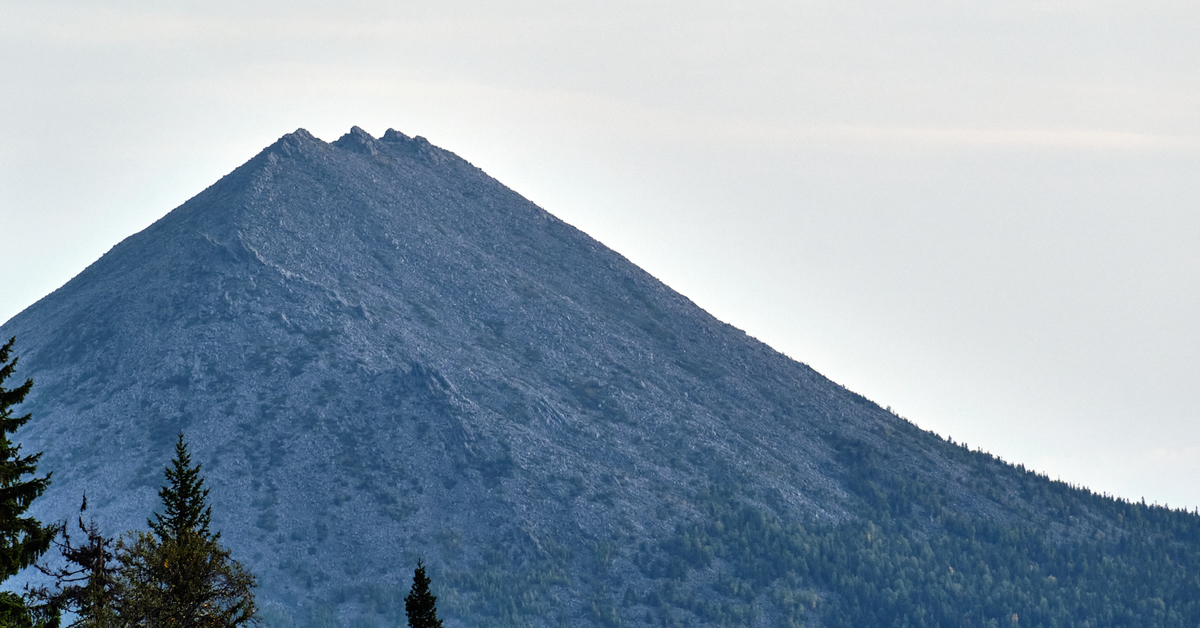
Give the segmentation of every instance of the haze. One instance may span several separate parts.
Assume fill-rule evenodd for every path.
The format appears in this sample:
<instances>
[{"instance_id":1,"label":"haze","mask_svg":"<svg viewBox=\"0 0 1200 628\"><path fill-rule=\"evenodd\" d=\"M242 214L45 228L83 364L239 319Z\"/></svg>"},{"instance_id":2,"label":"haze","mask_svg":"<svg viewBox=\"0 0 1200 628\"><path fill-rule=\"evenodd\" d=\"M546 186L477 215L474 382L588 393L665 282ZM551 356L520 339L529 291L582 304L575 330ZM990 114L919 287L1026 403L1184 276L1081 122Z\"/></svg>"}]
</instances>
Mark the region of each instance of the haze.
<instances>
[{"instance_id":1,"label":"haze","mask_svg":"<svg viewBox=\"0 0 1200 628\"><path fill-rule=\"evenodd\" d=\"M765 2L735 3L367 2L2 2L0 8L0 322L54 290L117 242L149 224L281 136L301 126L330 141L356 124L377 135L390 126L447 148L624 255L717 316L928 429L1098 491L1178 506L1200 506L1200 414L1192 398L1200 373L1200 176L1200 6L1182 2Z\"/></svg>"}]
</instances>

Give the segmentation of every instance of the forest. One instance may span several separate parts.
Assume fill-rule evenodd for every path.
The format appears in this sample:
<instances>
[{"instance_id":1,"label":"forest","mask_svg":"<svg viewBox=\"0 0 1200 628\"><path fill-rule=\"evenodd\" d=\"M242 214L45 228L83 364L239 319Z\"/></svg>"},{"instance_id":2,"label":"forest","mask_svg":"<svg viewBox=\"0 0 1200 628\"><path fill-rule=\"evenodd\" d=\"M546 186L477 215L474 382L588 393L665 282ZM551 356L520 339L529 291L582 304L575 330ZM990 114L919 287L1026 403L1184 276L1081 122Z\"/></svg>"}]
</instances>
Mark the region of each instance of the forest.
<instances>
[{"instance_id":1,"label":"forest","mask_svg":"<svg viewBox=\"0 0 1200 628\"><path fill-rule=\"evenodd\" d=\"M846 482L867 507L866 517L850 523L829 526L779 522L740 498L736 487L721 486L696 495L707 513L706 522L676 529L672 538L641 551L641 568L664 584L640 601L664 609L683 605L711 625L746 625L756 613L752 603L761 591L769 591L790 626L804 626L817 614L822 625L840 627L914 627L997 626L1091 627L1106 626L1191 627L1200 624L1200 518L1195 513L1105 497L1018 467L1020 485L1006 488L1000 477L1008 465L985 453L958 447L960 459L972 469L971 487L1002 503L1020 498L1036 505L1041 515L1037 523L994 521L964 515L948 506L945 495L922 482L891 470L887 454L861 442L832 437L848 475ZM723 565L725 589L741 592L745 604L715 605L668 582L685 580L689 571ZM1078 535L1081 518L1090 518L1091 535Z\"/></svg>"}]
</instances>

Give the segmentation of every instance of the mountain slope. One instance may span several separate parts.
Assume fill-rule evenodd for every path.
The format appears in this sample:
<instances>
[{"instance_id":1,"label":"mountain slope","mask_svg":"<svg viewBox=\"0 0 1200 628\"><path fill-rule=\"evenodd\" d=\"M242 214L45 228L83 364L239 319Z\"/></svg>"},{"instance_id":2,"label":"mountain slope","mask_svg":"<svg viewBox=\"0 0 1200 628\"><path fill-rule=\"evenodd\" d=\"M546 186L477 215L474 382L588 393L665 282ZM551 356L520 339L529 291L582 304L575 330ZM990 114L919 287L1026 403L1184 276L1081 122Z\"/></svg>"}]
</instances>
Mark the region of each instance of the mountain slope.
<instances>
[{"instance_id":1,"label":"mountain slope","mask_svg":"<svg viewBox=\"0 0 1200 628\"><path fill-rule=\"evenodd\" d=\"M66 517L84 491L110 533L144 525L176 432L184 431L213 488L214 524L234 551L261 577L261 603L272 626L395 623L416 557L426 558L448 625L786 625L788 621L887 625L921 612L948 626L969 615L984 623L1046 602L1048 619L1057 598L1041 570L1079 549L1111 558L1118 574L1128 571L1121 544L1165 543L1182 569L1194 564L1197 522L1189 515L1097 498L944 442L715 319L618 255L509 190L453 154L391 130L378 140L357 128L330 145L298 129L142 232L128 238L63 287L4 324L0 334L18 336L22 374L35 380L24 441L54 474L54 486L38 506L47 518ZM950 594L925 603L898 592L896 581L922 582L923 593L955 590L928 566L961 553L974 557L1013 556L1037 575L992 606ZM1136 593L1122 609L1154 598L1181 617L1196 617L1186 586L1176 593ZM895 556L916 561L911 568L896 567ZM959 566L960 580L979 571Z\"/></svg>"}]
</instances>

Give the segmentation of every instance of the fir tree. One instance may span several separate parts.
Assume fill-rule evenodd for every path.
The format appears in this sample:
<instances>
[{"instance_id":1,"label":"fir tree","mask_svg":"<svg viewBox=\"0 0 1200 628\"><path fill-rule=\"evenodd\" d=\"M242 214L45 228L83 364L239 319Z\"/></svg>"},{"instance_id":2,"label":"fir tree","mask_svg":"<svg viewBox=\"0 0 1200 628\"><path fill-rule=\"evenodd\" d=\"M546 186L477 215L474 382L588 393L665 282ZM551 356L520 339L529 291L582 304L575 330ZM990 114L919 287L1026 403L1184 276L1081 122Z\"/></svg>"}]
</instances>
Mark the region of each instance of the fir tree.
<instances>
[{"instance_id":1,"label":"fir tree","mask_svg":"<svg viewBox=\"0 0 1200 628\"><path fill-rule=\"evenodd\" d=\"M117 584L119 592L117 612L123 625L146 626L168 626L174 628L229 628L258 622L253 592L256 580L218 543L219 533L210 532L211 507L207 503L208 490L204 487L199 465L192 466L186 443L180 433L175 457L165 471L167 484L158 491L164 508L148 522L153 533L137 532L119 542L117 554L120 565Z\"/></svg>"},{"instance_id":2,"label":"fir tree","mask_svg":"<svg viewBox=\"0 0 1200 628\"><path fill-rule=\"evenodd\" d=\"M412 587L409 594L405 599L405 605L409 628L442 628L442 621L436 617L436 596L432 595L429 589L430 580L426 575L422 561L418 559L418 565L414 572Z\"/></svg>"},{"instance_id":3,"label":"fir tree","mask_svg":"<svg viewBox=\"0 0 1200 628\"><path fill-rule=\"evenodd\" d=\"M163 504L163 513L156 513L148 523L151 529L161 542L179 538L186 533L196 534L203 538L215 541L220 536L210 534L211 507L207 505L208 489L203 486L203 478L200 474L201 465L192 466L189 452L182 432L179 432L175 450L175 458L165 472L167 484L159 489L159 496Z\"/></svg>"},{"instance_id":4,"label":"fir tree","mask_svg":"<svg viewBox=\"0 0 1200 628\"><path fill-rule=\"evenodd\" d=\"M231 558L230 551L216 542L191 533L185 533L176 539L161 543L154 534L139 532L118 542L120 567L118 579L119 595L117 607L121 625L182 628L230 628L258 622L257 609L253 594L255 579L241 564Z\"/></svg>"},{"instance_id":5,"label":"fir tree","mask_svg":"<svg viewBox=\"0 0 1200 628\"><path fill-rule=\"evenodd\" d=\"M50 476L25 478L34 474L40 454L22 456L19 445L13 443L9 436L31 419L31 415L13 416L12 407L21 403L32 388L32 379L15 388L5 389L2 383L15 372L17 358L8 359L15 341L15 336L0 348L0 581L10 578L26 567L33 565L48 549L57 530L56 526L44 526L32 517L24 516L34 499L42 495L50 483ZM6 591L0 595L0 626L28 626L38 619L38 613L30 609L21 596Z\"/></svg>"}]
</instances>

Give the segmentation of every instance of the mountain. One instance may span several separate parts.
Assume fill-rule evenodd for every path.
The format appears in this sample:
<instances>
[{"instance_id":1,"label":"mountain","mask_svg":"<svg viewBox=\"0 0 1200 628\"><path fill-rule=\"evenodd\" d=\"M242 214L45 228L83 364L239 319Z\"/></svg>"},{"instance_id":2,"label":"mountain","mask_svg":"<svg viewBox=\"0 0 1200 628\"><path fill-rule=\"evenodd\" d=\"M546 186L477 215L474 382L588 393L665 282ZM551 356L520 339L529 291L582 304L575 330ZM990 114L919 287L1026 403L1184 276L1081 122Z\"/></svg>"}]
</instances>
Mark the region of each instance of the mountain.
<instances>
[{"instance_id":1,"label":"mountain","mask_svg":"<svg viewBox=\"0 0 1200 628\"><path fill-rule=\"evenodd\" d=\"M21 435L26 449L45 452L39 469L53 472L53 487L35 506L46 521L68 517L84 493L107 534L146 526L176 434L185 433L212 489L213 523L235 555L260 577L259 599L269 626L399 626L415 560L425 558L447 626L671 626L1196 625L1200 618L1200 519L1193 514L1109 499L943 441L713 317L606 247L547 213L448 151L391 130L377 140L357 127L331 144L298 129L149 227L123 241L75 278L0 327L0 337L18 337L19 377L33 377L34 391L20 410L35 416Z\"/></svg>"}]
</instances>

